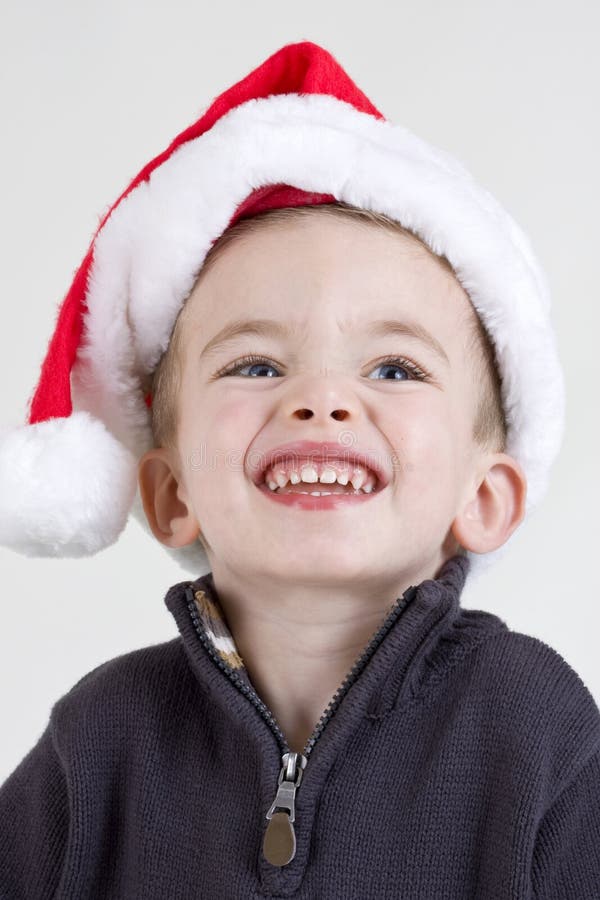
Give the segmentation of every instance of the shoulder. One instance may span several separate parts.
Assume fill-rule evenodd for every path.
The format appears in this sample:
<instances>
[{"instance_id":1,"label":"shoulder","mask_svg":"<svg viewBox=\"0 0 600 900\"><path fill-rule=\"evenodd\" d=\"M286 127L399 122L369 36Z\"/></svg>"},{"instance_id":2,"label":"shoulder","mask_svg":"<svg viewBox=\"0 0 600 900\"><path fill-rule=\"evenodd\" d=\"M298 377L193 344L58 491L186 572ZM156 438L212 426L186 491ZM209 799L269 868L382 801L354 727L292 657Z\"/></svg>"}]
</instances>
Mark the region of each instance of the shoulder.
<instances>
[{"instance_id":1,"label":"shoulder","mask_svg":"<svg viewBox=\"0 0 600 900\"><path fill-rule=\"evenodd\" d=\"M523 737L531 752L552 760L553 776L559 780L568 775L570 771L600 749L600 710L593 695L576 670L556 649L537 637L508 629L496 632L490 639L478 647L473 659L477 688L493 710L496 720L505 726L503 732Z\"/></svg>"},{"instance_id":2,"label":"shoulder","mask_svg":"<svg viewBox=\"0 0 600 900\"><path fill-rule=\"evenodd\" d=\"M107 660L86 673L63 695L53 704L50 715L55 735L65 749L79 738L82 729L89 730L139 728L142 723L150 724L160 718L161 712L171 707L175 693L182 700L201 689L189 667L180 636L167 641L136 649Z\"/></svg>"},{"instance_id":3,"label":"shoulder","mask_svg":"<svg viewBox=\"0 0 600 900\"><path fill-rule=\"evenodd\" d=\"M482 610L462 608L452 625L436 644L428 662L439 678L447 679L450 669L459 663L473 674L464 673L470 683L474 678L481 691L496 694L500 687L513 701L537 703L551 702L548 714L551 718L553 710L571 710L596 722L600 722L600 710L590 691L572 665L553 647L537 637L511 629L499 616Z\"/></svg>"},{"instance_id":4,"label":"shoulder","mask_svg":"<svg viewBox=\"0 0 600 900\"><path fill-rule=\"evenodd\" d=\"M556 649L537 637L513 630L496 614L463 607L450 628L428 649L415 694L422 698L440 696L440 685L446 702L470 716L474 716L482 729L497 736L499 745L519 746L524 754L548 759L558 778L562 769L600 749L600 710L592 694L575 669Z\"/></svg>"},{"instance_id":5,"label":"shoulder","mask_svg":"<svg viewBox=\"0 0 600 900\"><path fill-rule=\"evenodd\" d=\"M554 707L569 709L578 708L582 715L591 715L592 720L600 716L600 711L591 692L573 666L553 647L535 636L507 628L495 632L492 637L481 649L479 664L487 670L490 675L500 679L512 695L530 696L540 703L552 699Z\"/></svg>"}]
</instances>

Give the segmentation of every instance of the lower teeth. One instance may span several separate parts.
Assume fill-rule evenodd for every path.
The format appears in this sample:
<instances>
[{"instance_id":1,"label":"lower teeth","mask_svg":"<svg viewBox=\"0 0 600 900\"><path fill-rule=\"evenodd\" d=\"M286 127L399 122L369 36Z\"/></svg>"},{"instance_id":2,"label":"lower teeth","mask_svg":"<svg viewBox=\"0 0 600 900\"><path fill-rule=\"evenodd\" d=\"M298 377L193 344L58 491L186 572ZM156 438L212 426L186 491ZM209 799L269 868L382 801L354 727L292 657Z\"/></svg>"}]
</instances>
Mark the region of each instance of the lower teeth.
<instances>
[{"instance_id":1,"label":"lower teeth","mask_svg":"<svg viewBox=\"0 0 600 900\"><path fill-rule=\"evenodd\" d=\"M346 495L357 495L365 492L361 490L356 490L341 492L321 492L315 491L311 492L305 491L295 491L278 489L275 493L295 494L310 495L317 496L321 496L342 495L342 493Z\"/></svg>"}]
</instances>

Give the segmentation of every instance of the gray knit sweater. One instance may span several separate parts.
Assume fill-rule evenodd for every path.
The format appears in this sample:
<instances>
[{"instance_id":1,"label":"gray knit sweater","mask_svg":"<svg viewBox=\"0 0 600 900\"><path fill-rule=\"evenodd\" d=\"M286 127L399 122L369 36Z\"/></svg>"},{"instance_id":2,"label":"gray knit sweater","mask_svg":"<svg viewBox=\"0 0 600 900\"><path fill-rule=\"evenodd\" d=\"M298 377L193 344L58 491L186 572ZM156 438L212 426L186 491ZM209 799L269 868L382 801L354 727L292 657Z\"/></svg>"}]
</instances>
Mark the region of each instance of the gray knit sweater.
<instances>
[{"instance_id":1,"label":"gray knit sweater","mask_svg":"<svg viewBox=\"0 0 600 900\"><path fill-rule=\"evenodd\" d=\"M555 650L533 637L511 631L497 615L461 608L460 598L470 564L465 556L454 556L437 576L410 588L393 605L331 701L300 756L291 752L273 715L257 695L227 627L211 575L173 585L164 599L180 630L177 638L119 656L89 672L55 703L40 739L0 788L0 899L5 900L214 900L293 897L302 900L497 900L598 900L600 896L600 710L583 682Z\"/></svg>"}]
</instances>

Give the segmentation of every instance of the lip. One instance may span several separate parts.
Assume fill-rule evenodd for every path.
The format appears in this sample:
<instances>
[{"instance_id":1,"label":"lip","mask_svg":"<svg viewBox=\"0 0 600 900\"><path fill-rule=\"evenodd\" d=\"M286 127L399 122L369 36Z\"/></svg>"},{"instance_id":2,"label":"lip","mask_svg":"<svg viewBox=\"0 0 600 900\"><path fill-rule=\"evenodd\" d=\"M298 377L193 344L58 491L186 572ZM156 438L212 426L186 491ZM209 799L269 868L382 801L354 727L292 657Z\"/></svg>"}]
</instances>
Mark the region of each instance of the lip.
<instances>
[{"instance_id":1,"label":"lip","mask_svg":"<svg viewBox=\"0 0 600 900\"><path fill-rule=\"evenodd\" d=\"M336 460L363 466L373 471L378 480L377 490L372 493L378 493L389 484L389 478L385 470L375 454L369 451L360 451L347 447L337 442L301 440L284 443L273 448L258 460L253 469L253 482L259 487L264 484L264 474L267 469L284 459L296 457L303 460L328 461L332 462Z\"/></svg>"}]
</instances>

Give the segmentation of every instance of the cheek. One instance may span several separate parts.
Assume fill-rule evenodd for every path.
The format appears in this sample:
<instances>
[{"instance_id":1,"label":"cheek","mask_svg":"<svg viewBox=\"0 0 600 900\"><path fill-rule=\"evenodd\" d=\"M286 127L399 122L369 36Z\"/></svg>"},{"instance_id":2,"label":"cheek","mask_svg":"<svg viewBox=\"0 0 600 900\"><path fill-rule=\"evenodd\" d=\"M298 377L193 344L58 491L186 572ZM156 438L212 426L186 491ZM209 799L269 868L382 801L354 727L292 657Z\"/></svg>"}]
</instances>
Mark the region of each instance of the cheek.
<instances>
[{"instance_id":1,"label":"cheek","mask_svg":"<svg viewBox=\"0 0 600 900\"><path fill-rule=\"evenodd\" d=\"M243 392L237 393L214 391L209 399L201 400L202 420L212 429L217 429L221 431L238 430L252 424L253 420L259 418L260 412L260 404L252 402Z\"/></svg>"},{"instance_id":2,"label":"cheek","mask_svg":"<svg viewBox=\"0 0 600 900\"><path fill-rule=\"evenodd\" d=\"M193 402L182 406L182 417L180 430L182 447L187 459L193 462L189 467L194 493L207 499L218 497L222 503L229 483L222 477L234 472L243 473L247 450L260 426L260 417L252 412L244 398L226 398L215 393L214 398L207 400L200 396Z\"/></svg>"},{"instance_id":3,"label":"cheek","mask_svg":"<svg viewBox=\"0 0 600 900\"><path fill-rule=\"evenodd\" d=\"M180 433L187 443L196 442L200 439L210 445L218 444L222 452L226 452L229 446L235 447L244 442L244 437L251 432L253 415L251 406L244 397L226 396L224 392L212 391L208 395L200 391L194 393L189 391L182 396L180 427Z\"/></svg>"},{"instance_id":4,"label":"cheek","mask_svg":"<svg viewBox=\"0 0 600 900\"><path fill-rule=\"evenodd\" d=\"M411 398L411 403L402 404L386 419L385 433L394 451L393 468L399 481L406 477L417 491L428 492L434 483L438 491L441 483L455 472L457 455L456 430L448 409L444 404L425 400L421 398Z\"/></svg>"}]
</instances>

